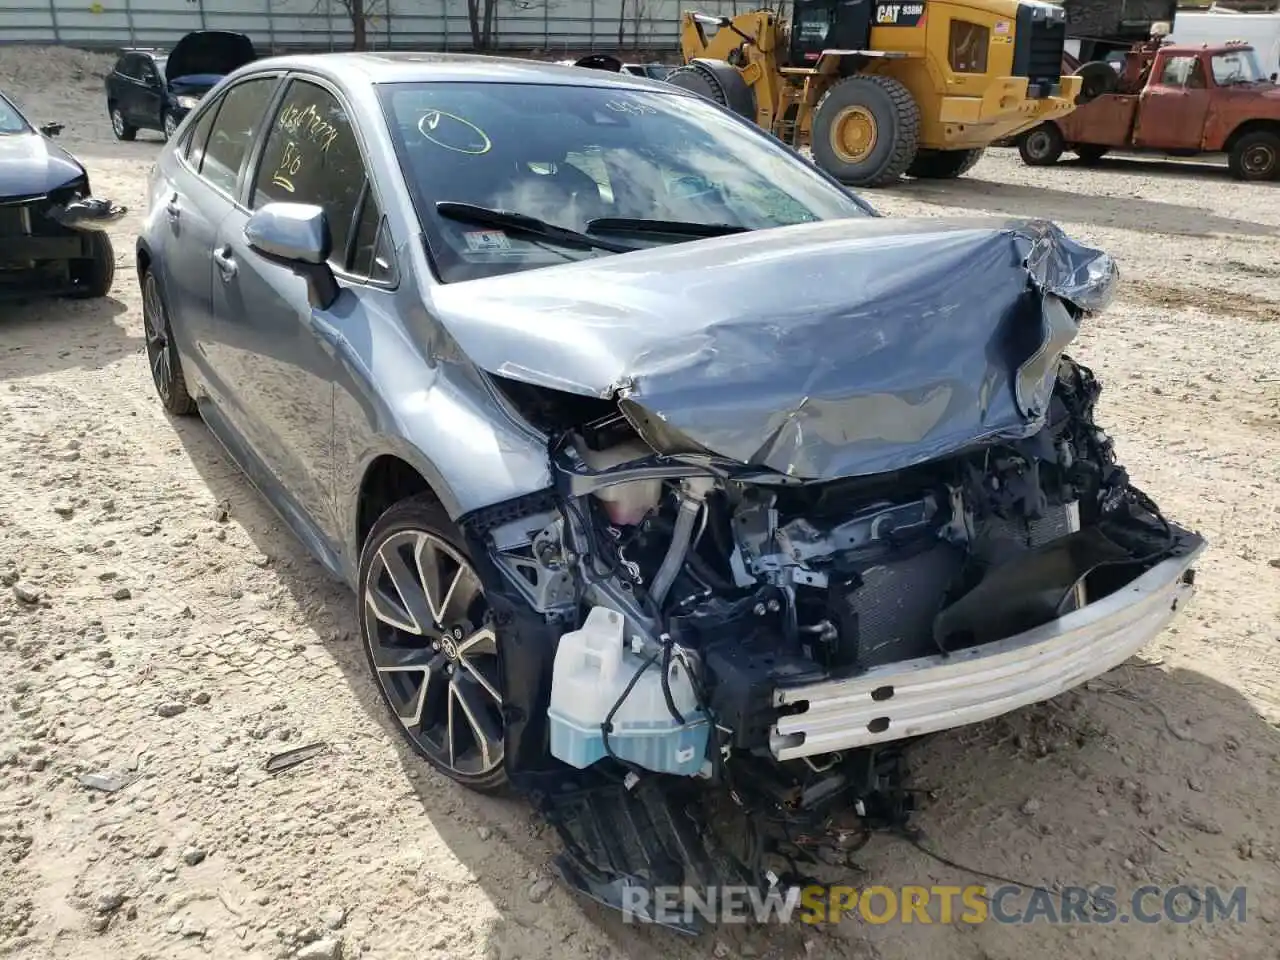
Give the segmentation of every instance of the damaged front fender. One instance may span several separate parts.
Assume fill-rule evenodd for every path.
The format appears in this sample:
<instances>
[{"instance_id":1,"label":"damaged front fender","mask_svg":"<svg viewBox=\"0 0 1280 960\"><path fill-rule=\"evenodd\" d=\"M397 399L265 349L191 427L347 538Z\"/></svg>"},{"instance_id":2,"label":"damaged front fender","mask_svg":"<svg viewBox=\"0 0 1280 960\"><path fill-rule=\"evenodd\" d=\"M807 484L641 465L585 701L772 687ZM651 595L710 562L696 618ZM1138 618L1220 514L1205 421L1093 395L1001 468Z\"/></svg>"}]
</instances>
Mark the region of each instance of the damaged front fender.
<instances>
[{"instance_id":1,"label":"damaged front fender","mask_svg":"<svg viewBox=\"0 0 1280 960\"><path fill-rule=\"evenodd\" d=\"M46 212L49 218L64 227L76 230L105 230L109 225L118 221L127 214L128 208L117 205L112 200L92 198L78 198L64 203L52 205Z\"/></svg>"}]
</instances>

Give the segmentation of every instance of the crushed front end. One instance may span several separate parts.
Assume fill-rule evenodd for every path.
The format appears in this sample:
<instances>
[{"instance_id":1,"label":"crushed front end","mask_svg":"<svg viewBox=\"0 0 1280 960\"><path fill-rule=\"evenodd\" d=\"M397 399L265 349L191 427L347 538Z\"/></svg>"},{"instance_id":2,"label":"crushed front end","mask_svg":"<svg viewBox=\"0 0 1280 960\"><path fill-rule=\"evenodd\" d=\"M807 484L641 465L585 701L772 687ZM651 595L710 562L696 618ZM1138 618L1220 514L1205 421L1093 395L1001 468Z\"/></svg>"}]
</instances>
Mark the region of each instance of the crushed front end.
<instances>
[{"instance_id":1,"label":"crushed front end","mask_svg":"<svg viewBox=\"0 0 1280 960\"><path fill-rule=\"evenodd\" d=\"M1072 243L1045 223L948 234L948 255L831 309L832 323L787 327L797 352L753 339L743 325L710 321L682 342L643 352L625 386L592 398L501 376L492 379L508 404L547 434L555 488L465 517L472 554L481 557L501 643L508 771L562 832L561 875L586 895L627 910L629 888L786 884L804 860L840 864L874 826L901 824L910 808L901 789L902 747L919 736L982 720L1054 696L1118 665L1159 632L1190 597L1201 538L1169 521L1118 464L1112 442L1093 418L1101 387L1089 369L1064 353L1082 319L1109 303L1117 273L1109 257ZM909 231L885 257L921 264ZM863 340L879 352L864 368Z\"/></svg>"},{"instance_id":2,"label":"crushed front end","mask_svg":"<svg viewBox=\"0 0 1280 960\"><path fill-rule=\"evenodd\" d=\"M0 298L19 298L75 293L82 286L83 265L95 256L90 233L105 230L128 211L108 200L95 199L90 196L87 177L63 187L44 194L0 198Z\"/></svg>"}]
</instances>

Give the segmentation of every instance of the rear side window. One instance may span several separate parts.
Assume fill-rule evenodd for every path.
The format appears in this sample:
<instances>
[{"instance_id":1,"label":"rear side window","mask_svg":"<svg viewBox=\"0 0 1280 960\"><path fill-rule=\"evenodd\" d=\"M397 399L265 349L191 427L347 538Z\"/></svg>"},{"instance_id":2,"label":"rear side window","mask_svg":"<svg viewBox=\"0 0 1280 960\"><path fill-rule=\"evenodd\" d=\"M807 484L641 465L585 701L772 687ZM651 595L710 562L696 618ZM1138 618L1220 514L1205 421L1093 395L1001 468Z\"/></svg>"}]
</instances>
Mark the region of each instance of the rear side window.
<instances>
[{"instance_id":1,"label":"rear side window","mask_svg":"<svg viewBox=\"0 0 1280 960\"><path fill-rule=\"evenodd\" d=\"M234 194L240 168L251 145L263 114L268 106L277 83L277 77L263 77L238 83L224 94L210 129L199 169L201 176L213 185L230 194ZM193 138L193 149L197 141Z\"/></svg>"},{"instance_id":2,"label":"rear side window","mask_svg":"<svg viewBox=\"0 0 1280 960\"><path fill-rule=\"evenodd\" d=\"M1178 87L1203 88L1205 85L1198 57L1168 57L1165 63L1160 82L1164 85Z\"/></svg>"},{"instance_id":3,"label":"rear side window","mask_svg":"<svg viewBox=\"0 0 1280 960\"><path fill-rule=\"evenodd\" d=\"M302 80L294 80L288 89L268 134L253 188L251 207L257 209L270 202L290 202L320 205L325 209L332 238L333 259L338 266L346 268L344 261L353 229L353 223L366 178L362 159L350 120L339 102L324 88Z\"/></svg>"},{"instance_id":4,"label":"rear side window","mask_svg":"<svg viewBox=\"0 0 1280 960\"><path fill-rule=\"evenodd\" d=\"M194 170L199 171L201 167L210 131L218 112L219 104L214 104L203 113L192 130L187 136L184 151L185 156L187 161Z\"/></svg>"}]
</instances>

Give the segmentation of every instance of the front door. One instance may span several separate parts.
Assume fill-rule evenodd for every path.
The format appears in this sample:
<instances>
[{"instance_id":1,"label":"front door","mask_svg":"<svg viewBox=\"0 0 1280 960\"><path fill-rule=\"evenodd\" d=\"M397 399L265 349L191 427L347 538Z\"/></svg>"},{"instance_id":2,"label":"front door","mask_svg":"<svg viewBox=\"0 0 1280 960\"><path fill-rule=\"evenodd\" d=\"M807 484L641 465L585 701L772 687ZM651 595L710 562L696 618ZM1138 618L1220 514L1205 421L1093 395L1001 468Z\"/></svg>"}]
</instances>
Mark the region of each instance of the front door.
<instances>
[{"instance_id":1,"label":"front door","mask_svg":"<svg viewBox=\"0 0 1280 960\"><path fill-rule=\"evenodd\" d=\"M1140 147L1169 150L1198 150L1202 146L1204 129L1212 93L1208 85L1204 65L1198 56L1168 56L1155 68L1159 71L1140 96L1133 143Z\"/></svg>"},{"instance_id":2,"label":"front door","mask_svg":"<svg viewBox=\"0 0 1280 960\"><path fill-rule=\"evenodd\" d=\"M365 170L348 115L330 90L297 78L290 83L268 129L247 202L252 210L273 202L311 203L325 208L332 239L331 266L343 281L339 299L326 310L315 309L308 300L306 283L289 268L265 260L249 248L243 232L251 212L240 208L221 223L214 251L213 310L226 356L219 375L233 387L244 435L276 487L272 496L300 535L323 555L337 551L340 533L332 496L333 395L338 366L333 332L345 317L360 311L361 285L349 283L349 246L365 181Z\"/></svg>"}]
</instances>

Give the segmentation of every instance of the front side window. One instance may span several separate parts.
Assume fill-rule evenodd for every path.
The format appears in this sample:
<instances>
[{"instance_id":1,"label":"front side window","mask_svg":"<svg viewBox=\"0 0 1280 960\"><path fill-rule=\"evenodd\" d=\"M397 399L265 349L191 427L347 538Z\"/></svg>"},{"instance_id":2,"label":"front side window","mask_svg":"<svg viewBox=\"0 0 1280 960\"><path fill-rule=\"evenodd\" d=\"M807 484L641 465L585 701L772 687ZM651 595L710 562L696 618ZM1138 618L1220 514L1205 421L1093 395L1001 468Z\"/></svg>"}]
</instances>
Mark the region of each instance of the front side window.
<instances>
[{"instance_id":1,"label":"front side window","mask_svg":"<svg viewBox=\"0 0 1280 960\"><path fill-rule=\"evenodd\" d=\"M333 261L343 267L355 215L365 181L364 165L350 120L340 103L325 89L307 81L295 80L291 84L272 123L253 187L251 207L257 209L269 202L290 202L320 205L325 209L332 239Z\"/></svg>"},{"instance_id":2,"label":"front side window","mask_svg":"<svg viewBox=\"0 0 1280 960\"><path fill-rule=\"evenodd\" d=\"M116 64L116 70L120 75L130 79L138 79L138 69L137 71L138 58L134 55L123 55Z\"/></svg>"},{"instance_id":3,"label":"front side window","mask_svg":"<svg viewBox=\"0 0 1280 960\"><path fill-rule=\"evenodd\" d=\"M1198 58L1194 57L1181 56L1167 58L1161 76L1161 84L1168 86L1194 88L1203 88L1205 84L1203 75Z\"/></svg>"},{"instance_id":4,"label":"front side window","mask_svg":"<svg viewBox=\"0 0 1280 960\"><path fill-rule=\"evenodd\" d=\"M1237 84L1257 82L1266 79L1264 75L1255 51L1251 48L1244 48L1224 53L1214 54L1211 59L1211 67L1215 84L1219 86L1229 86Z\"/></svg>"},{"instance_id":5,"label":"front side window","mask_svg":"<svg viewBox=\"0 0 1280 960\"><path fill-rule=\"evenodd\" d=\"M872 215L870 208L773 139L699 97L645 90L530 84L429 82L384 85L380 94L397 153L441 277L448 282L610 254L608 250L588 249L440 215L435 204L448 201L527 215L556 226L625 242L617 221L658 221L752 230L827 219ZM624 238L628 249L679 238L638 235L633 228Z\"/></svg>"},{"instance_id":6,"label":"front side window","mask_svg":"<svg viewBox=\"0 0 1280 960\"><path fill-rule=\"evenodd\" d=\"M202 177L215 186L230 194L234 194L240 168L254 139L254 135L276 87L277 78L273 76L247 80L233 86L222 96L220 104L216 105L216 112L198 169Z\"/></svg>"},{"instance_id":7,"label":"front side window","mask_svg":"<svg viewBox=\"0 0 1280 960\"><path fill-rule=\"evenodd\" d=\"M948 51L950 67L955 73L969 73L984 74L987 70L990 30L985 26L961 20L952 20L950 27Z\"/></svg>"}]
</instances>

